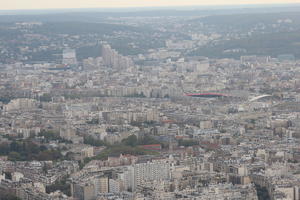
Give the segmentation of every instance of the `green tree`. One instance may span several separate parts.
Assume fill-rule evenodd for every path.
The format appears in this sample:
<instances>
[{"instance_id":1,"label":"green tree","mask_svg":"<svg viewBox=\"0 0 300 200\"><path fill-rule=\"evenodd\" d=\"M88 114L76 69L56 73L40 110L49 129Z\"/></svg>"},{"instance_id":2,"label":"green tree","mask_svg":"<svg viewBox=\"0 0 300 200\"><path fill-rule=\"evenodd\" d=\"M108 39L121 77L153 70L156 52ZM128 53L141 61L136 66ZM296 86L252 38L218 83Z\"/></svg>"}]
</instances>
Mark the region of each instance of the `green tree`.
<instances>
[{"instance_id":1,"label":"green tree","mask_svg":"<svg viewBox=\"0 0 300 200\"><path fill-rule=\"evenodd\" d=\"M40 97L40 101L47 102L53 101L52 100L52 96L49 94L44 94Z\"/></svg>"},{"instance_id":2,"label":"green tree","mask_svg":"<svg viewBox=\"0 0 300 200\"><path fill-rule=\"evenodd\" d=\"M84 139L84 144L87 144L98 147L101 146L107 146L106 142L103 142L105 141L95 139L91 136L85 136Z\"/></svg>"},{"instance_id":3,"label":"green tree","mask_svg":"<svg viewBox=\"0 0 300 200\"><path fill-rule=\"evenodd\" d=\"M141 145L158 144L162 144L161 142L157 140L153 137L152 137L149 135L145 135L145 136L140 139L139 138L138 144Z\"/></svg>"},{"instance_id":4,"label":"green tree","mask_svg":"<svg viewBox=\"0 0 300 200\"><path fill-rule=\"evenodd\" d=\"M11 161L16 161L21 160L21 155L17 152L10 152L8 155L8 159Z\"/></svg>"},{"instance_id":5,"label":"green tree","mask_svg":"<svg viewBox=\"0 0 300 200\"><path fill-rule=\"evenodd\" d=\"M7 192L0 192L0 200L21 200L21 199L12 194L11 194Z\"/></svg>"},{"instance_id":6,"label":"green tree","mask_svg":"<svg viewBox=\"0 0 300 200\"><path fill-rule=\"evenodd\" d=\"M185 147L197 145L199 144L199 142L194 140L184 140L180 139L178 142L179 146L185 146Z\"/></svg>"},{"instance_id":7,"label":"green tree","mask_svg":"<svg viewBox=\"0 0 300 200\"><path fill-rule=\"evenodd\" d=\"M10 147L8 143L1 143L0 146L0 155L7 155L9 153L10 149Z\"/></svg>"},{"instance_id":8,"label":"green tree","mask_svg":"<svg viewBox=\"0 0 300 200\"><path fill-rule=\"evenodd\" d=\"M41 130L41 133L40 131L39 136L44 136L44 138L46 138L48 140L61 140L62 138L60 136L59 132L57 132L49 130Z\"/></svg>"},{"instance_id":9,"label":"green tree","mask_svg":"<svg viewBox=\"0 0 300 200\"><path fill-rule=\"evenodd\" d=\"M124 145L133 147L137 146L138 142L138 140L136 136L134 135L132 135L122 140L122 142Z\"/></svg>"}]
</instances>

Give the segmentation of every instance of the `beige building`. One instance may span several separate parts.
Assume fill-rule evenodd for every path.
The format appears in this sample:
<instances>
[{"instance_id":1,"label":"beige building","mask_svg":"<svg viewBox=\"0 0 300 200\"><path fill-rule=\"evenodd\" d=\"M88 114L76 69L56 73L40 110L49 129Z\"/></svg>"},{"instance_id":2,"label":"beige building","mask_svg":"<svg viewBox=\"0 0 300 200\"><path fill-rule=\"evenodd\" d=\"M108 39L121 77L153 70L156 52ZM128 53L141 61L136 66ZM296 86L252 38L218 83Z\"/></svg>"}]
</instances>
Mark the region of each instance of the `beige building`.
<instances>
[{"instance_id":1,"label":"beige building","mask_svg":"<svg viewBox=\"0 0 300 200\"><path fill-rule=\"evenodd\" d=\"M89 158L94 156L94 147L86 147L81 150L81 155L83 159L85 158Z\"/></svg>"}]
</instances>

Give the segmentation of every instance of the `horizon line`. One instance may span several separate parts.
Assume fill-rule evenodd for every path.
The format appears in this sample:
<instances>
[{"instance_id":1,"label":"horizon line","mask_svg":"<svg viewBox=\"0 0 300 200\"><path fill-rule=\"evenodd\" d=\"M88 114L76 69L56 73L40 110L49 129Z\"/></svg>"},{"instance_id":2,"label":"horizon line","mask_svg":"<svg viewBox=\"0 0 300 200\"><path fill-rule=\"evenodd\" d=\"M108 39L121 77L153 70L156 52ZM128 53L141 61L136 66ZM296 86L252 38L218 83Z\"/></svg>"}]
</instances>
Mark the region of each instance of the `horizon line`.
<instances>
[{"instance_id":1,"label":"horizon line","mask_svg":"<svg viewBox=\"0 0 300 200\"><path fill-rule=\"evenodd\" d=\"M56 11L81 10L128 10L143 9L141 10L148 9L162 9L169 10L174 9L176 8L180 10L184 10L188 8L198 9L203 8L208 8L213 9L213 7L217 7L218 9L223 8L242 8L253 7L251 8L260 7L270 7L274 6L277 7L286 6L290 6L295 5L300 6L300 2L295 2L297 3L262 3L248 4L250 3L242 4L222 4L200 5L183 5L181 6L177 5L171 6L173 5L167 6L166 5L160 6L140 6L108 7L75 7L69 8L71 7L49 8L34 8L28 9L30 8L18 9L0 9L0 12L7 12L28 11L53 11L58 10ZM170 9L164 9L166 8L172 8Z\"/></svg>"}]
</instances>

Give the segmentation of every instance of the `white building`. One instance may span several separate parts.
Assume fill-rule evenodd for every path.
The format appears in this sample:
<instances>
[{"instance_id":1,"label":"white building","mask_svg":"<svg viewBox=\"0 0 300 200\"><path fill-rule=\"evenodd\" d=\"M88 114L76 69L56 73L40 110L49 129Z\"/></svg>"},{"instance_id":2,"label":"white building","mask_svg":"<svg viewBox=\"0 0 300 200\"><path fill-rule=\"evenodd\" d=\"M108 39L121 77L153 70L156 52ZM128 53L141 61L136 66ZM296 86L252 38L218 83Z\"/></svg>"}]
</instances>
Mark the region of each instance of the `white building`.
<instances>
[{"instance_id":1,"label":"white building","mask_svg":"<svg viewBox=\"0 0 300 200\"><path fill-rule=\"evenodd\" d=\"M76 55L76 51L73 49L67 49L63 50L63 59L62 63L68 65L76 65L77 63Z\"/></svg>"},{"instance_id":2,"label":"white building","mask_svg":"<svg viewBox=\"0 0 300 200\"><path fill-rule=\"evenodd\" d=\"M119 193L120 191L120 182L119 180L109 179L109 192L112 193Z\"/></svg>"},{"instance_id":3,"label":"white building","mask_svg":"<svg viewBox=\"0 0 300 200\"><path fill-rule=\"evenodd\" d=\"M170 163L166 160L156 160L158 161L154 161L145 163L135 164L134 167L134 189L138 186L139 186L148 181L154 181L165 180L169 180L170 178Z\"/></svg>"}]
</instances>

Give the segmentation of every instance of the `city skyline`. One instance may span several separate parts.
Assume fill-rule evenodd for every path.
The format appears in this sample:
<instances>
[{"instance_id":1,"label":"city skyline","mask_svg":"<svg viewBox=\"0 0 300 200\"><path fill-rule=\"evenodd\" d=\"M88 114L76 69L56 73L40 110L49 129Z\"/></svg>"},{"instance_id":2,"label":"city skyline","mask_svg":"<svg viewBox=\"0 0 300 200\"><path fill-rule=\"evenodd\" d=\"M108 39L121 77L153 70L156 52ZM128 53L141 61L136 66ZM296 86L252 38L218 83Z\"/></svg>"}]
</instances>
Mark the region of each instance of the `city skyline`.
<instances>
[{"instance_id":1,"label":"city skyline","mask_svg":"<svg viewBox=\"0 0 300 200\"><path fill-rule=\"evenodd\" d=\"M7 1L1 0L0 3L1 10L20 10L43 9L55 9L78 8L123 8L146 7L165 7L172 6L170 7L179 6L212 6L219 5L217 6L230 5L250 5L273 4L281 4L300 3L300 0L268 0L260 1L256 0L252 1L246 0L231 0L227 1L221 0L213 0L208 2L203 0L189 0L185 1L179 0L172 0L174 1L166 0L153 1L145 0L125 0L127 1L119 0L113 0L108 2L103 0L99 1L89 0L78 0L74 1L68 0L61 1L57 0L49 1L27 0L17 0Z\"/></svg>"},{"instance_id":2,"label":"city skyline","mask_svg":"<svg viewBox=\"0 0 300 200\"><path fill-rule=\"evenodd\" d=\"M204 0L172 0L122 0L112 0L104 4L104 0L87 0L82 5L80 0L47 3L25 0L19 4L12 0L12 8L32 8L27 10L0 10L0 200L161 200L195 200L300 200L300 4L267 4L275 1L265 1L260 4L248 4L249 0L228 0L227 5L216 4L226 1L211 0L216 6L203 5ZM119 1L118 8L99 8L99 6L112 6ZM67 7L62 9L45 9L52 6ZM44 9L34 10L32 6ZM197 6L187 6L195 2Z\"/></svg>"}]
</instances>

